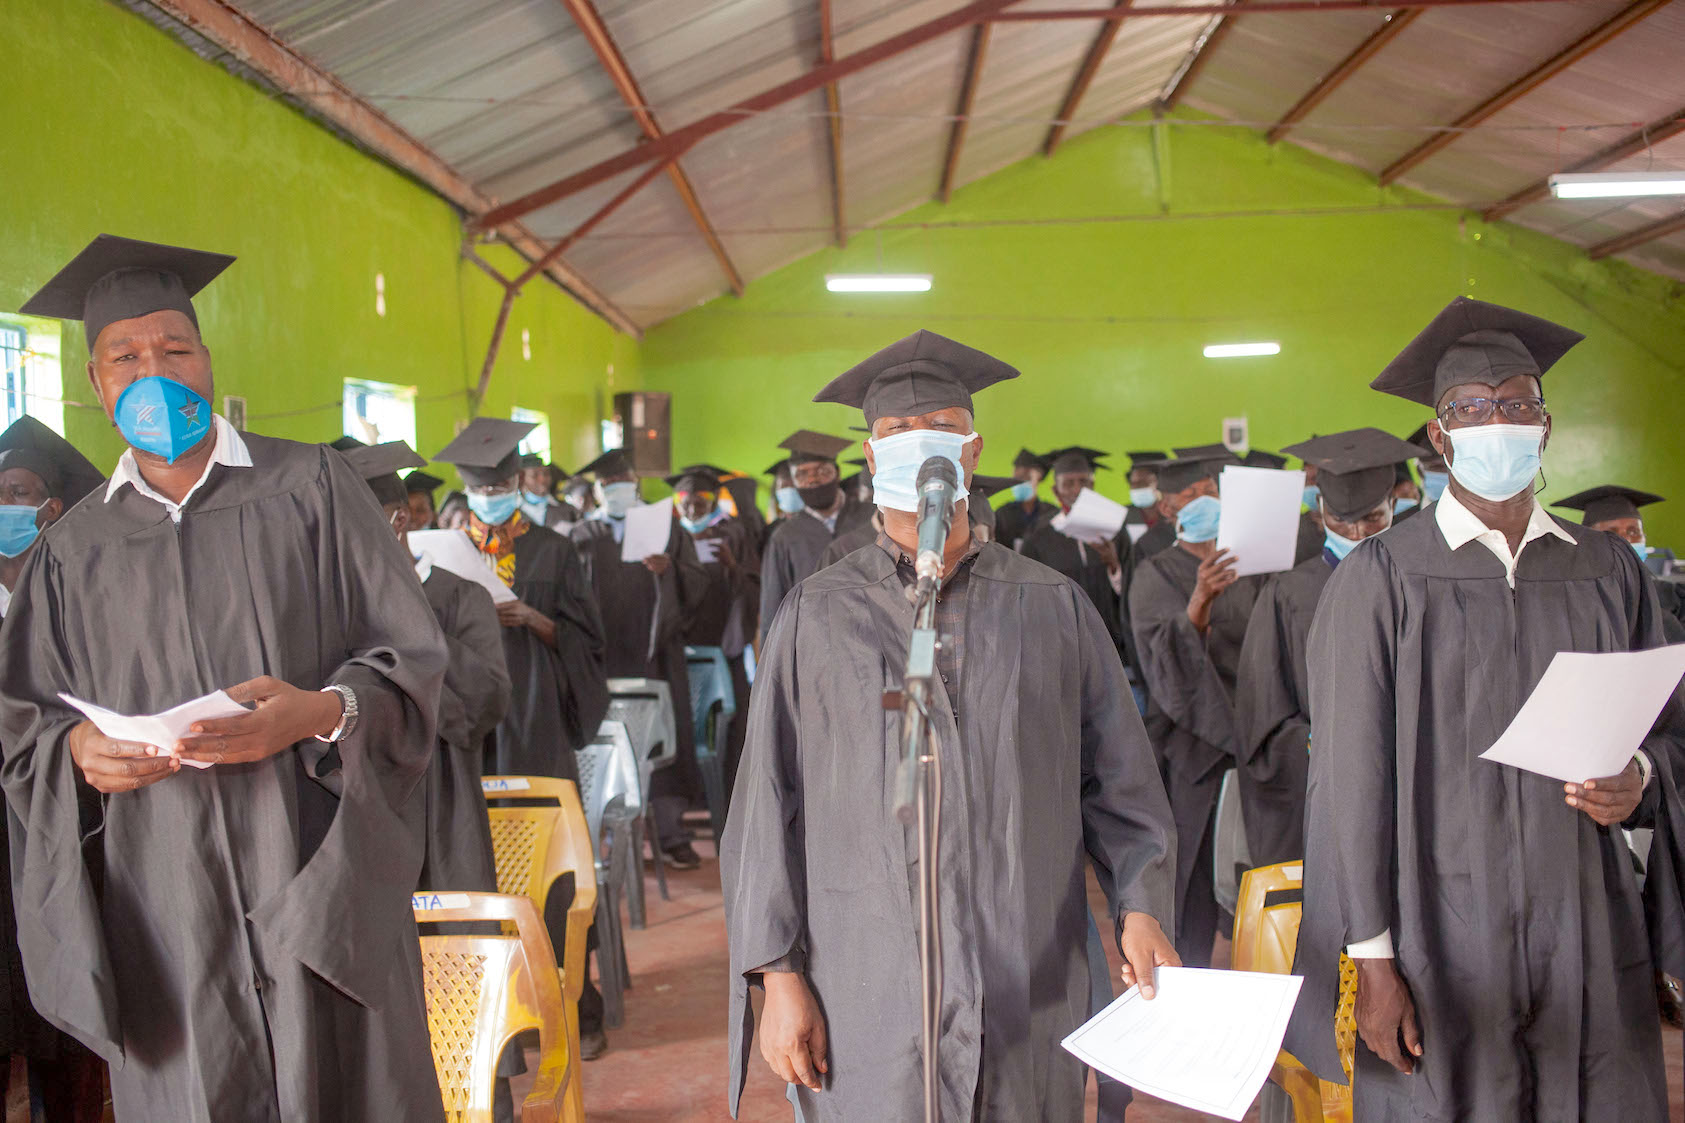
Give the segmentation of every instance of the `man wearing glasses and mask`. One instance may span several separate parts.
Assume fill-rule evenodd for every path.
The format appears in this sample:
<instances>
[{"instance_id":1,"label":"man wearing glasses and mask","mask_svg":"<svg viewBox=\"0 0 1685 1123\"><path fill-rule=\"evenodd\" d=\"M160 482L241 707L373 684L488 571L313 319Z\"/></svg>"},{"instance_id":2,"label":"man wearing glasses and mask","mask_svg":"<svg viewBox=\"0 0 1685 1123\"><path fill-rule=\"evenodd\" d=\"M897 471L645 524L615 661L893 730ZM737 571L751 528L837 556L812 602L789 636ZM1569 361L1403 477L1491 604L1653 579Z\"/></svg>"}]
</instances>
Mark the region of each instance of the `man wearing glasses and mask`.
<instances>
[{"instance_id":1,"label":"man wearing glasses and mask","mask_svg":"<svg viewBox=\"0 0 1685 1123\"><path fill-rule=\"evenodd\" d=\"M1355 1117L1368 1120L1658 1120L1667 1118L1667 1096L1652 971L1685 968L1680 888L1679 707L1672 702L1621 774L1570 785L1478 758L1503 733L1558 651L1626 651L1663 645L1662 621L1652 579L1625 542L1548 516L1533 494L1552 426L1540 380L1583 336L1525 313L1460 297L1439 314L1370 385L1435 410L1427 436L1448 464L1452 482L1429 514L1359 543L1330 577L1310 633L1308 655L1312 721L1303 916L1297 963L1306 980L1286 1047L1325 1078L1342 1079L1332 1028L1342 947L1358 964ZM1654 827L1652 863L1642 899L1619 828Z\"/></svg>"},{"instance_id":2,"label":"man wearing glasses and mask","mask_svg":"<svg viewBox=\"0 0 1685 1123\"><path fill-rule=\"evenodd\" d=\"M762 563L759 626L764 634L788 591L818 569L821 556L836 537L870 520L873 509L858 503L842 492L837 456L854 441L800 429L779 445L790 452L788 469L803 506L778 522L767 543Z\"/></svg>"}]
</instances>

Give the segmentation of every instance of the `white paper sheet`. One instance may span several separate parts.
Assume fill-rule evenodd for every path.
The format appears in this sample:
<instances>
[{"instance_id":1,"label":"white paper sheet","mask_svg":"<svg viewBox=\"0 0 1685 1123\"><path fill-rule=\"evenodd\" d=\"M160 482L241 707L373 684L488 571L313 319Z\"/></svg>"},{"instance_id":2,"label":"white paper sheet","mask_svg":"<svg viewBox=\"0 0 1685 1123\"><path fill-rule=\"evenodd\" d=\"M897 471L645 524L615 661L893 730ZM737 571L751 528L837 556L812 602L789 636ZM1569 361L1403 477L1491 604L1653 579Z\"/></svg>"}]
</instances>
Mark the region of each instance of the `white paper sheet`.
<instances>
[{"instance_id":1,"label":"white paper sheet","mask_svg":"<svg viewBox=\"0 0 1685 1123\"><path fill-rule=\"evenodd\" d=\"M711 564L718 560L719 550L721 539L703 539L697 538L692 541L699 560L702 564Z\"/></svg>"},{"instance_id":2,"label":"white paper sheet","mask_svg":"<svg viewBox=\"0 0 1685 1123\"><path fill-rule=\"evenodd\" d=\"M627 511L620 559L624 562L640 562L651 555L665 551L671 535L674 509L672 499L668 498L657 503L635 507Z\"/></svg>"},{"instance_id":3,"label":"white paper sheet","mask_svg":"<svg viewBox=\"0 0 1685 1123\"><path fill-rule=\"evenodd\" d=\"M432 564L457 576L480 585L487 590L495 604L517 600L511 589L500 580L464 530L433 530L411 531L408 535L412 551L421 551L429 558Z\"/></svg>"},{"instance_id":4,"label":"white paper sheet","mask_svg":"<svg viewBox=\"0 0 1685 1123\"><path fill-rule=\"evenodd\" d=\"M1160 968L1155 972L1156 998L1147 1002L1135 986L1063 1041L1063 1047L1090 1066L1156 1098L1239 1121L1254 1101L1276 1058L1303 979L1297 976L1187 968Z\"/></svg>"},{"instance_id":5,"label":"white paper sheet","mask_svg":"<svg viewBox=\"0 0 1685 1123\"><path fill-rule=\"evenodd\" d=\"M1089 489L1084 489L1072 505L1071 510L1053 516L1051 524L1054 529L1081 542L1090 543L1112 541L1124 526L1128 508Z\"/></svg>"},{"instance_id":6,"label":"white paper sheet","mask_svg":"<svg viewBox=\"0 0 1685 1123\"><path fill-rule=\"evenodd\" d=\"M1293 568L1304 485L1304 471L1225 466L1220 477L1221 509L1216 548L1235 554L1237 576L1284 571Z\"/></svg>"},{"instance_id":7,"label":"white paper sheet","mask_svg":"<svg viewBox=\"0 0 1685 1123\"><path fill-rule=\"evenodd\" d=\"M248 712L247 708L235 702L223 690L218 690L155 715L123 715L61 692L59 698L83 713L107 738L151 745L177 756L173 750L176 743L188 736L191 725L196 721L234 716ZM209 768L211 763L183 759L183 764L198 768Z\"/></svg>"},{"instance_id":8,"label":"white paper sheet","mask_svg":"<svg viewBox=\"0 0 1685 1123\"><path fill-rule=\"evenodd\" d=\"M1150 528L1144 523L1137 523L1133 524L1126 524L1126 528L1130 542L1133 544L1138 542Z\"/></svg>"},{"instance_id":9,"label":"white paper sheet","mask_svg":"<svg viewBox=\"0 0 1685 1123\"><path fill-rule=\"evenodd\" d=\"M1532 693L1497 742L1480 757L1575 784L1620 773L1626 767L1685 672L1685 643L1646 651L1598 653L1558 652Z\"/></svg>"}]
</instances>

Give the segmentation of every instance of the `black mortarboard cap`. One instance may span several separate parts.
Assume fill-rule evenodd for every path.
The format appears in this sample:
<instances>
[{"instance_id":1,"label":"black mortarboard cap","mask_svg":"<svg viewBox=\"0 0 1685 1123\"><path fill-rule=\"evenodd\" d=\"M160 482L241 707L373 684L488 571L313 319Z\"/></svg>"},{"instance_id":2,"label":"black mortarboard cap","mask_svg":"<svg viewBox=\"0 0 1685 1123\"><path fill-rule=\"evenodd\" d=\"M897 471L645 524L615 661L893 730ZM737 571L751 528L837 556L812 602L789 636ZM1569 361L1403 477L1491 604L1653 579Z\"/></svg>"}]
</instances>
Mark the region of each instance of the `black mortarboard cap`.
<instances>
[{"instance_id":1,"label":"black mortarboard cap","mask_svg":"<svg viewBox=\"0 0 1685 1123\"><path fill-rule=\"evenodd\" d=\"M550 467L541 455L534 452L520 455L519 465L520 469L545 468Z\"/></svg>"},{"instance_id":2,"label":"black mortarboard cap","mask_svg":"<svg viewBox=\"0 0 1685 1123\"><path fill-rule=\"evenodd\" d=\"M1131 460L1131 470L1142 468L1156 469L1156 463L1169 458L1163 450L1137 450L1125 453Z\"/></svg>"},{"instance_id":3,"label":"black mortarboard cap","mask_svg":"<svg viewBox=\"0 0 1685 1123\"><path fill-rule=\"evenodd\" d=\"M789 464L819 461L835 461L843 451L857 444L851 438L842 438L803 429L797 431L780 443L780 447L790 451Z\"/></svg>"},{"instance_id":4,"label":"black mortarboard cap","mask_svg":"<svg viewBox=\"0 0 1685 1123\"><path fill-rule=\"evenodd\" d=\"M1429 435L1430 426L1435 423L1428 422L1421 425L1404 439L1407 443L1420 447L1421 451L1417 459L1425 464L1432 465L1443 465L1443 458L1433 448Z\"/></svg>"},{"instance_id":5,"label":"black mortarboard cap","mask_svg":"<svg viewBox=\"0 0 1685 1123\"><path fill-rule=\"evenodd\" d=\"M1495 386L1516 375L1543 376L1564 354L1584 338L1582 334L1539 317L1486 302L1459 296L1441 311L1370 383L1372 388L1436 409L1440 400L1448 389L1467 382Z\"/></svg>"},{"instance_id":6,"label":"black mortarboard cap","mask_svg":"<svg viewBox=\"0 0 1685 1123\"><path fill-rule=\"evenodd\" d=\"M789 458L784 458L776 461L763 470L762 475L772 476L776 477L780 472L788 472L790 462Z\"/></svg>"},{"instance_id":7,"label":"black mortarboard cap","mask_svg":"<svg viewBox=\"0 0 1685 1123\"><path fill-rule=\"evenodd\" d=\"M665 483L676 491L686 479L694 479L703 485L704 490L720 491L723 476L730 474L727 470L708 464L694 464L683 468L678 472L665 478Z\"/></svg>"},{"instance_id":8,"label":"black mortarboard cap","mask_svg":"<svg viewBox=\"0 0 1685 1123\"><path fill-rule=\"evenodd\" d=\"M1396 466L1421 455L1423 449L1376 428L1360 428L1317 437L1283 449L1318 469L1316 481L1325 507L1336 519L1351 519L1366 513L1387 499L1397 481Z\"/></svg>"},{"instance_id":9,"label":"black mortarboard cap","mask_svg":"<svg viewBox=\"0 0 1685 1123\"><path fill-rule=\"evenodd\" d=\"M1111 454L1106 452L1082 446L1069 446L1052 450L1045 455L1053 475L1085 471L1091 473L1108 467L1099 461Z\"/></svg>"},{"instance_id":10,"label":"black mortarboard cap","mask_svg":"<svg viewBox=\"0 0 1685 1123\"><path fill-rule=\"evenodd\" d=\"M428 494L430 499L439 487L443 486L444 480L427 472L418 470L411 472L403 478L403 482L407 493L415 493L419 492Z\"/></svg>"},{"instance_id":11,"label":"black mortarboard cap","mask_svg":"<svg viewBox=\"0 0 1685 1123\"><path fill-rule=\"evenodd\" d=\"M111 323L166 310L181 311L198 328L198 320L191 299L236 260L233 256L100 234L19 309L22 313L82 322L90 350L102 330Z\"/></svg>"},{"instance_id":12,"label":"black mortarboard cap","mask_svg":"<svg viewBox=\"0 0 1685 1123\"><path fill-rule=\"evenodd\" d=\"M1019 482L1015 478L1006 476L990 476L978 474L974 474L968 486L968 492L986 499L1000 492L1011 488Z\"/></svg>"},{"instance_id":13,"label":"black mortarboard cap","mask_svg":"<svg viewBox=\"0 0 1685 1123\"><path fill-rule=\"evenodd\" d=\"M862 409L869 426L882 417L915 417L947 408L974 409L972 395L986 387L1019 376L1017 369L981 351L923 329L888 346L830 382L812 399L816 402L834 402Z\"/></svg>"},{"instance_id":14,"label":"black mortarboard cap","mask_svg":"<svg viewBox=\"0 0 1685 1123\"><path fill-rule=\"evenodd\" d=\"M1045 475L1049 471L1051 466L1049 460L1046 456L1039 455L1026 448L1021 448L1016 455L1013 462L1014 468L1027 468L1041 471Z\"/></svg>"},{"instance_id":15,"label":"black mortarboard cap","mask_svg":"<svg viewBox=\"0 0 1685 1123\"><path fill-rule=\"evenodd\" d=\"M27 469L41 478L50 497L60 498L68 509L105 482L105 477L89 460L62 437L36 418L24 415L0 434L0 471L16 468Z\"/></svg>"},{"instance_id":16,"label":"black mortarboard cap","mask_svg":"<svg viewBox=\"0 0 1685 1123\"><path fill-rule=\"evenodd\" d=\"M521 467L517 449L520 441L536 427L535 423L492 418L475 418L444 448L432 458L456 466L465 483L471 486L492 486L516 475Z\"/></svg>"},{"instance_id":17,"label":"black mortarboard cap","mask_svg":"<svg viewBox=\"0 0 1685 1123\"><path fill-rule=\"evenodd\" d=\"M1219 444L1180 449L1177 457L1160 461L1156 465L1158 476L1157 489L1163 495L1172 495L1184 490L1202 479L1213 476L1223 465L1238 463L1239 459L1230 450Z\"/></svg>"},{"instance_id":18,"label":"black mortarboard cap","mask_svg":"<svg viewBox=\"0 0 1685 1123\"><path fill-rule=\"evenodd\" d=\"M338 438L329 443L329 447L341 452L348 452L352 450L369 447L366 443L352 436L346 435Z\"/></svg>"},{"instance_id":19,"label":"black mortarboard cap","mask_svg":"<svg viewBox=\"0 0 1685 1123\"><path fill-rule=\"evenodd\" d=\"M618 448L607 450L590 462L579 468L579 475L589 475L597 479L605 477L629 474L635 474L635 469L624 449Z\"/></svg>"},{"instance_id":20,"label":"black mortarboard cap","mask_svg":"<svg viewBox=\"0 0 1685 1123\"><path fill-rule=\"evenodd\" d=\"M407 492L397 473L405 469L423 467L426 463L405 441L392 441L376 445L353 448L345 453L345 458L369 485L382 505L407 503Z\"/></svg>"},{"instance_id":21,"label":"black mortarboard cap","mask_svg":"<svg viewBox=\"0 0 1685 1123\"><path fill-rule=\"evenodd\" d=\"M1662 496L1618 485L1601 485L1554 502L1553 506L1583 511L1582 525L1592 525L1621 518L1641 518L1638 508L1665 500Z\"/></svg>"},{"instance_id":22,"label":"black mortarboard cap","mask_svg":"<svg viewBox=\"0 0 1685 1123\"><path fill-rule=\"evenodd\" d=\"M1288 461L1287 457L1262 450L1251 449L1245 455L1239 460L1243 466L1272 469L1284 469Z\"/></svg>"}]
</instances>

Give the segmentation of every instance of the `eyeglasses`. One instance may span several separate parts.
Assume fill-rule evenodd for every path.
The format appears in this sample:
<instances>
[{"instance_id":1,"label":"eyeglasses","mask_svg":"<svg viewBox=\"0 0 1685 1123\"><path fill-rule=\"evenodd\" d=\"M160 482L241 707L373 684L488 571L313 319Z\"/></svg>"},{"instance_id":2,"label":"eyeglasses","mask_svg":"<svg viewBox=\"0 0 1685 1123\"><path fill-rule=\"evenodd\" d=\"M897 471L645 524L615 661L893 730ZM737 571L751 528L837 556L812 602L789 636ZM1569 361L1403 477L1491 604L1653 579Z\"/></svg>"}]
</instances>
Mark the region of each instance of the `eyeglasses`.
<instances>
[{"instance_id":1,"label":"eyeglasses","mask_svg":"<svg viewBox=\"0 0 1685 1123\"><path fill-rule=\"evenodd\" d=\"M792 470L792 477L797 486L818 486L835 481L839 474L837 466L830 463L818 463L798 466Z\"/></svg>"},{"instance_id":2,"label":"eyeglasses","mask_svg":"<svg viewBox=\"0 0 1685 1123\"><path fill-rule=\"evenodd\" d=\"M1545 403L1542 397L1530 396L1510 398L1473 397L1451 400L1440 412L1441 417L1446 417L1460 425L1474 425L1483 424L1490 420L1495 410L1501 410L1506 421L1516 424L1531 425L1543 423L1545 415Z\"/></svg>"}]
</instances>

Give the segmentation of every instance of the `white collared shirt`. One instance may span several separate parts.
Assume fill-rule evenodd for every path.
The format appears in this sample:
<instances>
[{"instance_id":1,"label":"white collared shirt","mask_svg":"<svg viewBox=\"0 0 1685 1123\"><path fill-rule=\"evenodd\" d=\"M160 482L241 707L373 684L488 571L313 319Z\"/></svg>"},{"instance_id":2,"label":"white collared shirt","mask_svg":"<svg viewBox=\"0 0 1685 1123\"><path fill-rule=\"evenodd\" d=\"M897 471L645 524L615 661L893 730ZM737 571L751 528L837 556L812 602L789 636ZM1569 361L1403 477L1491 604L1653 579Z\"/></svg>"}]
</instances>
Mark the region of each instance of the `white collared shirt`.
<instances>
[{"instance_id":1,"label":"white collared shirt","mask_svg":"<svg viewBox=\"0 0 1685 1123\"><path fill-rule=\"evenodd\" d=\"M1577 545L1576 540L1547 513L1535 496L1520 548L1512 554L1503 531L1489 527L1459 501L1451 489L1447 488L1440 500L1433 504L1435 521L1449 546L1454 552L1472 541L1480 541L1505 565L1507 583L1513 589L1520 555L1531 542L1546 535L1555 536L1571 546Z\"/></svg>"},{"instance_id":2,"label":"white collared shirt","mask_svg":"<svg viewBox=\"0 0 1685 1123\"><path fill-rule=\"evenodd\" d=\"M828 531L834 535L839 517L843 506L839 504L835 511L828 515L821 514L809 507L804 506L803 512L824 524Z\"/></svg>"},{"instance_id":3,"label":"white collared shirt","mask_svg":"<svg viewBox=\"0 0 1685 1123\"><path fill-rule=\"evenodd\" d=\"M174 523L180 523L182 510L207 480L213 465L220 464L230 467L247 468L253 466L249 451L236 429L219 415L213 414L212 423L215 436L212 452L203 472L179 503L174 503L148 485L139 470L132 449L124 452L105 489L104 501L109 502L124 484L132 485L137 493L164 505Z\"/></svg>"}]
</instances>

